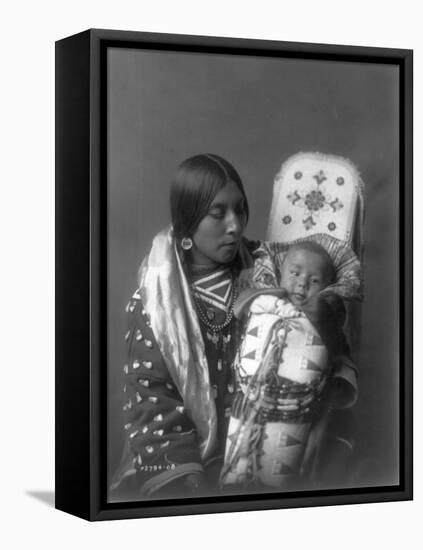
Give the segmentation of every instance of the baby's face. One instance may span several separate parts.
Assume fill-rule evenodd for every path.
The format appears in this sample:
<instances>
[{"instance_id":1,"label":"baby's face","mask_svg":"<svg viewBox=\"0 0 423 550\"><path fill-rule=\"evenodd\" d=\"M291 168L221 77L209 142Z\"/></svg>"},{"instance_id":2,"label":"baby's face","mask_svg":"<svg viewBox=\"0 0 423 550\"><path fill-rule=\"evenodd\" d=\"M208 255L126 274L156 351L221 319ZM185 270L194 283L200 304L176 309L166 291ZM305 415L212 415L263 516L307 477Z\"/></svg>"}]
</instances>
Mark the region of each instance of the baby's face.
<instances>
[{"instance_id":1,"label":"baby's face","mask_svg":"<svg viewBox=\"0 0 423 550\"><path fill-rule=\"evenodd\" d=\"M315 251L296 249L289 251L282 266L281 281L281 287L287 291L291 302L295 305L302 305L330 284L330 268L327 264L327 259Z\"/></svg>"}]
</instances>

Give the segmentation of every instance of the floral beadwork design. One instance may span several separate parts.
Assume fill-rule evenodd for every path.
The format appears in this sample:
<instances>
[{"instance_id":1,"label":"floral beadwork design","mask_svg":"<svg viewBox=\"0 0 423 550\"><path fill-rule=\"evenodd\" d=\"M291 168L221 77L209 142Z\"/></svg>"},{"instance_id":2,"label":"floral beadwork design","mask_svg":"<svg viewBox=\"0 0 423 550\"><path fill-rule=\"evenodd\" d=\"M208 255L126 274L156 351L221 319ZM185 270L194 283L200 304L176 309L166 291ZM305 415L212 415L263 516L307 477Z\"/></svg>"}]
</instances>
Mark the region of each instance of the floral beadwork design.
<instances>
[{"instance_id":1,"label":"floral beadwork design","mask_svg":"<svg viewBox=\"0 0 423 550\"><path fill-rule=\"evenodd\" d=\"M344 185L345 181L343 177L338 177L336 180L337 185L341 186Z\"/></svg>"},{"instance_id":2,"label":"floral beadwork design","mask_svg":"<svg viewBox=\"0 0 423 550\"><path fill-rule=\"evenodd\" d=\"M304 226L307 231L317 224L316 219L319 217L320 211L325 211L332 210L334 213L343 208L343 204L339 198L331 195L324 184L327 178L323 170L321 170L312 176L316 182L303 191L297 189L287 195L287 199L294 205L298 206L304 209L304 217L302 221ZM332 222L328 226L329 231L334 231L337 225ZM343 178L338 177L336 181L337 185L342 185L344 182ZM286 221L291 216L285 216L282 220L285 225L293 220ZM297 179L297 172L293 175ZM342 184L340 181L342 178Z\"/></svg>"},{"instance_id":3,"label":"floral beadwork design","mask_svg":"<svg viewBox=\"0 0 423 550\"><path fill-rule=\"evenodd\" d=\"M317 211L324 207L325 201L325 197L320 190L313 190L305 196L304 200L305 204L310 211Z\"/></svg>"},{"instance_id":4,"label":"floral beadwork design","mask_svg":"<svg viewBox=\"0 0 423 550\"><path fill-rule=\"evenodd\" d=\"M282 219L283 224L287 225L291 223L292 219L290 215L285 215Z\"/></svg>"},{"instance_id":5,"label":"floral beadwork design","mask_svg":"<svg viewBox=\"0 0 423 550\"><path fill-rule=\"evenodd\" d=\"M316 223L313 218L312 216L308 216L307 218L303 220L303 223L306 229L306 230L310 230L313 226L314 225L316 225Z\"/></svg>"},{"instance_id":6,"label":"floral beadwork design","mask_svg":"<svg viewBox=\"0 0 423 550\"><path fill-rule=\"evenodd\" d=\"M294 175L295 179L297 179L298 180L302 178L302 174L303 175L301 171L297 171L297 173L296 171Z\"/></svg>"},{"instance_id":7,"label":"floral beadwork design","mask_svg":"<svg viewBox=\"0 0 423 550\"><path fill-rule=\"evenodd\" d=\"M318 173L313 176L313 177L316 181L318 185L321 185L325 180L326 182L327 178L322 169Z\"/></svg>"}]
</instances>

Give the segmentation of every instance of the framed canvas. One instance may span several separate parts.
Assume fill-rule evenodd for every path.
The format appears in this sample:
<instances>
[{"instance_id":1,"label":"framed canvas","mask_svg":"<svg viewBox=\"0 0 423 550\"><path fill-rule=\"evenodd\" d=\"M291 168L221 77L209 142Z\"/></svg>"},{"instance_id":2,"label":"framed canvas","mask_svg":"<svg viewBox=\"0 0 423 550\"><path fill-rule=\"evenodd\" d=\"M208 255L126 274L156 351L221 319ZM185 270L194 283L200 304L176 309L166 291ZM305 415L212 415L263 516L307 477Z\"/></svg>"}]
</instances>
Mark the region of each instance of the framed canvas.
<instances>
[{"instance_id":1,"label":"framed canvas","mask_svg":"<svg viewBox=\"0 0 423 550\"><path fill-rule=\"evenodd\" d=\"M412 499L412 51L406 50L98 30L89 30L56 42L56 508L89 520L99 520Z\"/></svg>"}]
</instances>

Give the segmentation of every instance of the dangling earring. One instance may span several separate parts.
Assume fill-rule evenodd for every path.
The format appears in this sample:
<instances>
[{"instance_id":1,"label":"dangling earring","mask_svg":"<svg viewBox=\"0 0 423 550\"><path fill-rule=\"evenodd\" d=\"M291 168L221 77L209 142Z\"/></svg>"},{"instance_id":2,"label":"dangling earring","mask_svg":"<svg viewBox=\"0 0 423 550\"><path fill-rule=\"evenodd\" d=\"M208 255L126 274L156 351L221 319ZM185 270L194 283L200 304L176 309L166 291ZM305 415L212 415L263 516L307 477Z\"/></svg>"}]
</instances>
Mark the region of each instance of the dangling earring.
<instances>
[{"instance_id":1,"label":"dangling earring","mask_svg":"<svg viewBox=\"0 0 423 550\"><path fill-rule=\"evenodd\" d=\"M191 238L183 238L181 241L181 247L185 250L189 250L192 248L193 242Z\"/></svg>"}]
</instances>

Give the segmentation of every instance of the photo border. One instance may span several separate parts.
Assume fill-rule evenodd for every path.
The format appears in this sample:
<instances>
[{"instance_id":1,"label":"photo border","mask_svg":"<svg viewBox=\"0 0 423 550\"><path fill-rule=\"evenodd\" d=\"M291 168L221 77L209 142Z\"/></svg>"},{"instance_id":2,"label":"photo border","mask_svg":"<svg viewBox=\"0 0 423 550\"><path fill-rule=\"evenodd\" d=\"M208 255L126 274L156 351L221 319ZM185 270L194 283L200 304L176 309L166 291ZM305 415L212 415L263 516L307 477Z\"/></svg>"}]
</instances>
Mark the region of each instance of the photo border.
<instances>
[{"instance_id":1,"label":"photo border","mask_svg":"<svg viewBox=\"0 0 423 550\"><path fill-rule=\"evenodd\" d=\"M271 41L92 29L56 42L56 508L90 520L99 520L302 507L405 500L412 500L412 344L412 230L413 54L412 50ZM283 58L389 64L398 66L400 99L399 232L400 351L399 378L400 407L399 412L400 484L389 486L279 493L188 498L118 503L107 502L107 179L107 51L109 47Z\"/></svg>"}]
</instances>

